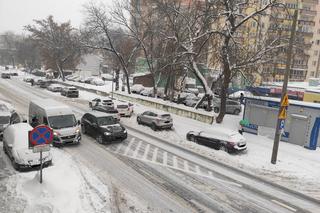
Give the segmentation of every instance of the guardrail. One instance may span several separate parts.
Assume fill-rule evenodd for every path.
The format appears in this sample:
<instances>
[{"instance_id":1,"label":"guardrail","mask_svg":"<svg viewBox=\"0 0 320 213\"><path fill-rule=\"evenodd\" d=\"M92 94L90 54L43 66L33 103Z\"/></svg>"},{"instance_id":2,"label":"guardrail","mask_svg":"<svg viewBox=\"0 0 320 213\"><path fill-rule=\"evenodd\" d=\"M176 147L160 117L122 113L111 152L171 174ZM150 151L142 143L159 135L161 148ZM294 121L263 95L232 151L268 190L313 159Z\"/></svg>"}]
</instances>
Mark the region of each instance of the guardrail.
<instances>
[{"instance_id":1,"label":"guardrail","mask_svg":"<svg viewBox=\"0 0 320 213\"><path fill-rule=\"evenodd\" d=\"M137 103L157 109L161 110L178 115L184 117L193 119L202 122L211 124L214 120L214 116L213 115L209 115L205 113L193 111L186 109L182 107L172 105L163 103L161 103L147 99L142 96L143 97L137 97L131 96L127 94L115 92L113 92L113 96L119 99ZM57 82L59 81L55 82L63 85L66 86L73 86L79 89L84 90L88 92L94 93L98 95L106 96L110 96L110 93L84 87L80 85L74 85L70 83L62 82Z\"/></svg>"},{"instance_id":2,"label":"guardrail","mask_svg":"<svg viewBox=\"0 0 320 213\"><path fill-rule=\"evenodd\" d=\"M193 119L202 122L211 124L214 120L214 116L209 115L205 113L197 112L185 109L181 107L163 103L161 103L147 99L143 97L134 97L126 94L114 92L113 95L114 97L128 101L134 102L147 106L157 109L165 111L181 116Z\"/></svg>"}]
</instances>

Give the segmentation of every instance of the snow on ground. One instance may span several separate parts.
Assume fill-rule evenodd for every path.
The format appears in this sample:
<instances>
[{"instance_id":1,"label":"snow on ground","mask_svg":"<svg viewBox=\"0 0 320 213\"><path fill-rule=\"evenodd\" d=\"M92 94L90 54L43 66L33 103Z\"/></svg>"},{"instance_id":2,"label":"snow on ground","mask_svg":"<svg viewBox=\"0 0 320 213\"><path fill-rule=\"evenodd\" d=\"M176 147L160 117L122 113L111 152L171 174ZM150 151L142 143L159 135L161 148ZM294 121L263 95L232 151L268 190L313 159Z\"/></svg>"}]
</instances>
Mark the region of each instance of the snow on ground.
<instances>
[{"instance_id":1,"label":"snow on ground","mask_svg":"<svg viewBox=\"0 0 320 213\"><path fill-rule=\"evenodd\" d=\"M276 165L270 164L273 140L267 137L259 135L243 134L247 140L248 148L246 152L238 154L231 154L221 151L213 150L203 146L187 141L185 136L188 131L199 131L203 130L208 131L213 128L220 126L234 130L237 130L239 122L242 118L242 115L226 115L222 124L207 124L194 120L172 114L174 122L174 131L161 131L153 132L148 126L139 126L136 121L136 114L140 113L146 110L150 110L150 108L139 104L134 104L134 116L131 118L122 118L122 122L125 124L143 131L147 134L151 134L172 143L177 144L183 147L194 151L212 159L222 162L250 173L259 176L268 180L282 185L297 191L302 192L320 199L320 186L319 182L320 172L320 151L319 147L316 151L309 150L302 147L284 142L280 142L278 161ZM91 100L99 96L90 92L80 91L80 99ZM132 96L140 98L142 96L133 94ZM163 111L152 109L153 111L163 113ZM153 98L143 97L149 99L154 100ZM161 103L163 100L157 99ZM167 102L165 104L175 104ZM97 86L90 86L93 88Z\"/></svg>"},{"instance_id":2,"label":"snow on ground","mask_svg":"<svg viewBox=\"0 0 320 213\"><path fill-rule=\"evenodd\" d=\"M23 209L25 213L47 213L51 212L58 213L63 212L74 213L101 212L110 212L110 205L108 188L97 179L88 169L72 159L70 155L59 149L51 149L53 156L53 165L43 170L43 183L39 184L39 171L34 171L17 173L7 178L6 183L6 189L1 197L10 202L4 202L5 205L0 208L1 212L19 212Z\"/></svg>"}]
</instances>

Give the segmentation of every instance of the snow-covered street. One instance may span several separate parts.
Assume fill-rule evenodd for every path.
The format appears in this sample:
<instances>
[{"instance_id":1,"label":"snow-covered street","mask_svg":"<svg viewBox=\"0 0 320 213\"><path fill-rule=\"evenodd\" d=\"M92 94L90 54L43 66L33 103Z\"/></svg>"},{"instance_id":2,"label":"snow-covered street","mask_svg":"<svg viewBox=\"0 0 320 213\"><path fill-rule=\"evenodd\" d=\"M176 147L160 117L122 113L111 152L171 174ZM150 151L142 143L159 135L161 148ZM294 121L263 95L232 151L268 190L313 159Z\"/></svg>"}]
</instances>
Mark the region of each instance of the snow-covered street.
<instances>
[{"instance_id":1,"label":"snow-covered street","mask_svg":"<svg viewBox=\"0 0 320 213\"><path fill-rule=\"evenodd\" d=\"M121 123L128 128L129 136L125 142L108 145L100 145L90 138L84 135L80 146L69 146L62 149L52 149L54 155L53 166L44 169L44 179L43 188L37 181L37 172L17 173L12 169L8 159L3 155L7 165L6 174L1 180L1 192L6 198L13 200L3 208L18 208L17 203L24 203L26 213L38 208L50 212L64 212L70 205L70 212L180 212L207 211L242 212L246 209L255 212L291 212L281 204L285 204L296 211L306 210L314 213L318 204L299 195L291 194L293 190L319 200L318 170L319 166L319 150L311 151L301 147L281 142L279 156L279 161L276 166L270 164L272 140L266 137L245 134L248 146L247 152L240 154L229 154L220 150L213 150L188 141L184 138L187 132L221 127L174 115L174 130L153 132L149 127L138 125L136 121L136 115L145 110L155 110L138 104L134 104L134 117L121 119ZM10 101L21 113L28 114L28 104L30 100L49 97L70 105L79 119L84 112L88 111L88 101L98 96L90 92L80 91L80 99L69 99L23 82L23 75L9 80L0 80L0 92L3 98ZM242 116L227 115L222 126L235 130ZM254 176L248 178L240 172L232 171L232 167ZM41 205L37 205L38 196L42 196ZM70 201L66 200L63 196L72 197ZM289 189L277 188L278 184ZM224 168L223 164L231 166L231 168ZM268 181L277 185L268 185ZM230 201L238 200L239 204ZM54 201L48 202L51 197ZM251 178L257 175L257 179ZM59 198L53 199L62 194ZM0 202L7 203L6 200Z\"/></svg>"}]
</instances>

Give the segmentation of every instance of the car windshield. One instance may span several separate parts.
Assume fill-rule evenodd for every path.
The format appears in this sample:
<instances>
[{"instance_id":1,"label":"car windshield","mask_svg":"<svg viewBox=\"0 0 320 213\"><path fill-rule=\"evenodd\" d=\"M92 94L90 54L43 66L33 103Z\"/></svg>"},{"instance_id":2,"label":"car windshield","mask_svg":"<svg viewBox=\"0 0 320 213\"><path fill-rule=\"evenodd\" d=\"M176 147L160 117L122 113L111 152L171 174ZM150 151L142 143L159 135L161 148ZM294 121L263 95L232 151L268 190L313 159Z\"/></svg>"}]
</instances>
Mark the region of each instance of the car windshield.
<instances>
[{"instance_id":1,"label":"car windshield","mask_svg":"<svg viewBox=\"0 0 320 213\"><path fill-rule=\"evenodd\" d=\"M115 119L111 116L106 116L108 117L98 117L97 120L98 125L101 126L112 125L117 123Z\"/></svg>"},{"instance_id":2,"label":"car windshield","mask_svg":"<svg viewBox=\"0 0 320 213\"><path fill-rule=\"evenodd\" d=\"M121 109L125 109L128 108L128 105L117 105L117 108Z\"/></svg>"},{"instance_id":3,"label":"car windshield","mask_svg":"<svg viewBox=\"0 0 320 213\"><path fill-rule=\"evenodd\" d=\"M48 117L49 123L51 128L56 129L66 128L69 127L73 127L77 125L76 119L74 115L72 114L68 115L66 115L52 116Z\"/></svg>"},{"instance_id":4,"label":"car windshield","mask_svg":"<svg viewBox=\"0 0 320 213\"><path fill-rule=\"evenodd\" d=\"M10 117L8 116L0 116L0 124L8 124L10 121Z\"/></svg>"}]
</instances>

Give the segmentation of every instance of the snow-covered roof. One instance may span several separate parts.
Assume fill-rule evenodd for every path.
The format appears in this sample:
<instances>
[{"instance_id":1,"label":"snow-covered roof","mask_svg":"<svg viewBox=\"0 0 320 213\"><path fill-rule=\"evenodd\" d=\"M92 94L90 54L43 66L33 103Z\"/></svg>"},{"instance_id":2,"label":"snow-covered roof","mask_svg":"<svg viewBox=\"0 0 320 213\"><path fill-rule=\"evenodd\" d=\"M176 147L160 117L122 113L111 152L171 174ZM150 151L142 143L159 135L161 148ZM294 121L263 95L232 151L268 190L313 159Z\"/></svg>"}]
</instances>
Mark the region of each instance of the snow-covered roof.
<instances>
[{"instance_id":1,"label":"snow-covered roof","mask_svg":"<svg viewBox=\"0 0 320 213\"><path fill-rule=\"evenodd\" d=\"M27 123L17 123L19 124L15 124L11 125L5 129L4 135L6 138L6 140L7 142L12 144L14 148L28 148L28 132L32 130L33 128Z\"/></svg>"},{"instance_id":2,"label":"snow-covered roof","mask_svg":"<svg viewBox=\"0 0 320 213\"><path fill-rule=\"evenodd\" d=\"M34 100L31 102L35 104L36 105L37 105L46 111L48 117L49 116L58 115L69 114L73 114L73 113L70 107L54 100L52 99L42 99L38 100Z\"/></svg>"}]
</instances>

